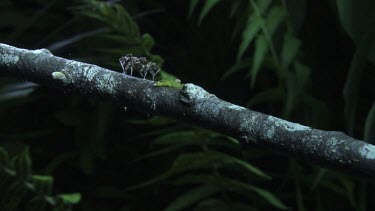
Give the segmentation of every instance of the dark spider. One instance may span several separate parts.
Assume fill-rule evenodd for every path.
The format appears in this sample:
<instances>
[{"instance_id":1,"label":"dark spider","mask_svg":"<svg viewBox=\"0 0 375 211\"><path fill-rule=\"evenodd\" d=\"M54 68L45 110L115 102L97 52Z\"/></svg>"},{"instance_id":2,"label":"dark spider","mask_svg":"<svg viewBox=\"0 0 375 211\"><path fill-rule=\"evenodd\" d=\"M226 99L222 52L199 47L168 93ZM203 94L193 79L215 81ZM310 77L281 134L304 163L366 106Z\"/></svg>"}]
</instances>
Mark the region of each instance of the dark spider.
<instances>
[{"instance_id":1,"label":"dark spider","mask_svg":"<svg viewBox=\"0 0 375 211\"><path fill-rule=\"evenodd\" d=\"M133 71L133 69L139 72L141 76L142 76L144 80L146 76L149 72L152 76L153 82L155 76L160 70L159 66L155 63L147 61L146 57L135 57L131 55L133 54L126 54L126 55L120 58L119 61L123 70L123 72L125 75L130 68L130 75L132 75Z\"/></svg>"}]
</instances>

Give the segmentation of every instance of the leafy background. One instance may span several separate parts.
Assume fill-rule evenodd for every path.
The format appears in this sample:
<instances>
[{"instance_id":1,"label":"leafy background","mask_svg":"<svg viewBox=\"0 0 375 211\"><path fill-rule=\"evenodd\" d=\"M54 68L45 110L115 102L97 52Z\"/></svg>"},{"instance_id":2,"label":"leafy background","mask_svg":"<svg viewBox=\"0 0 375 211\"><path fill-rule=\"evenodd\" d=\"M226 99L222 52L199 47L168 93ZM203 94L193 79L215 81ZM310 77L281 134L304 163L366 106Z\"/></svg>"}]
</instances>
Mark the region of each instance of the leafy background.
<instances>
[{"instance_id":1,"label":"leafy background","mask_svg":"<svg viewBox=\"0 0 375 211\"><path fill-rule=\"evenodd\" d=\"M176 77L185 82L194 82L223 99L252 109L324 130L338 130L371 143L375 140L374 68L375 56L374 28L375 4L372 0L357 1L351 0L323 1L301 0L190 0L178 1L156 0L99 1L89 0L64 1L28 0L1 0L0 5L0 42L30 49L47 48L57 56L92 63L120 72L118 58L128 53L145 57L163 66L157 80ZM243 148L235 139L174 120L150 115L133 108L119 107L97 99L88 99L79 95L57 91L31 83L7 78L0 78L0 205L2 210L203 210L261 210L268 209L319 210L370 210L373 205L374 188L371 182L291 158L265 149Z\"/></svg>"}]
</instances>

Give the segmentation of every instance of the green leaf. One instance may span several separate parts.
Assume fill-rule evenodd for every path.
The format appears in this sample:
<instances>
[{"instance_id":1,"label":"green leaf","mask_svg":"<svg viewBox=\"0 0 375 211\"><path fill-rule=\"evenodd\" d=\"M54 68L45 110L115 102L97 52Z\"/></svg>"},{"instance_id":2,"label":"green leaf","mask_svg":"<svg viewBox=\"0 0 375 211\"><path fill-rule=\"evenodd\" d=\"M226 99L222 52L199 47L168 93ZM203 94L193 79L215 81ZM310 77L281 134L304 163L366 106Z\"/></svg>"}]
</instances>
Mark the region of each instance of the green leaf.
<instances>
[{"instance_id":1,"label":"green leaf","mask_svg":"<svg viewBox=\"0 0 375 211\"><path fill-rule=\"evenodd\" d=\"M309 67L297 61L295 62L294 63L295 71L297 88L301 93L305 90L308 80L309 82L310 77L310 73L311 71Z\"/></svg>"},{"instance_id":2,"label":"green leaf","mask_svg":"<svg viewBox=\"0 0 375 211\"><path fill-rule=\"evenodd\" d=\"M9 161L9 157L8 153L4 148L0 147L0 168L4 168L8 163ZM0 169L0 173L2 170L3 169Z\"/></svg>"},{"instance_id":3,"label":"green leaf","mask_svg":"<svg viewBox=\"0 0 375 211\"><path fill-rule=\"evenodd\" d=\"M342 178L338 178L341 184L345 189L345 191L347 198L349 201L352 207L356 207L356 202L357 202L356 198L356 194L355 190L356 184L352 180L347 178L341 177Z\"/></svg>"},{"instance_id":4,"label":"green leaf","mask_svg":"<svg viewBox=\"0 0 375 211\"><path fill-rule=\"evenodd\" d=\"M225 139L222 135L214 133L198 130L189 130L186 131L171 132L167 134L162 135L155 139L154 144L157 145L176 145L180 147L191 146L222 146L228 149L237 149L239 142L236 140L229 137L225 137Z\"/></svg>"},{"instance_id":5,"label":"green leaf","mask_svg":"<svg viewBox=\"0 0 375 211\"><path fill-rule=\"evenodd\" d=\"M291 114L295 107L301 99L299 96L299 95L303 90L299 89L298 86L297 76L291 72L286 72L286 74L284 77L286 78L285 82L286 90L285 92L286 96L285 103L282 116L284 118L289 118Z\"/></svg>"},{"instance_id":6,"label":"green leaf","mask_svg":"<svg viewBox=\"0 0 375 211\"><path fill-rule=\"evenodd\" d=\"M277 208L285 210L288 209L277 197L268 191L263 189L252 186L252 188L251 189L265 199L272 205Z\"/></svg>"},{"instance_id":7,"label":"green leaf","mask_svg":"<svg viewBox=\"0 0 375 211\"><path fill-rule=\"evenodd\" d=\"M272 36L276 30L280 25L285 18L286 16L286 12L284 8L277 6L273 6L275 7L272 7L266 19L266 25L268 32L267 32L272 38Z\"/></svg>"},{"instance_id":8,"label":"green leaf","mask_svg":"<svg viewBox=\"0 0 375 211\"><path fill-rule=\"evenodd\" d=\"M367 115L367 117L365 123L364 136L364 140L369 143L374 144L375 142L375 102L374 102L370 110Z\"/></svg>"},{"instance_id":9,"label":"green leaf","mask_svg":"<svg viewBox=\"0 0 375 211\"><path fill-rule=\"evenodd\" d=\"M142 44L147 51L150 51L153 47L155 43L155 42L152 36L151 35L146 33L147 34L143 34L142 37Z\"/></svg>"},{"instance_id":10,"label":"green leaf","mask_svg":"<svg viewBox=\"0 0 375 211\"><path fill-rule=\"evenodd\" d=\"M155 177L150 180L137 185L132 186L127 188L126 191L131 191L145 187L156 183L164 180L168 178L173 175L183 173L191 170L204 169L210 169L217 168L225 166L229 164L235 164L241 167L251 173L262 178L267 179L271 179L271 177L267 175L257 168L246 162L220 152L212 151L206 151L204 152L181 154L174 162L171 168L159 176Z\"/></svg>"},{"instance_id":11,"label":"green leaf","mask_svg":"<svg viewBox=\"0 0 375 211\"><path fill-rule=\"evenodd\" d=\"M144 155L138 157L132 162L137 162L143 160L158 156L176 151L189 145L190 144L176 144L174 145L160 149L160 150L153 151Z\"/></svg>"},{"instance_id":12,"label":"green leaf","mask_svg":"<svg viewBox=\"0 0 375 211\"><path fill-rule=\"evenodd\" d=\"M289 33L285 33L284 38L284 40L281 55L281 63L283 67L283 68L287 69L288 68L290 64L296 56L298 52L299 48L301 44L301 41Z\"/></svg>"},{"instance_id":13,"label":"green leaf","mask_svg":"<svg viewBox=\"0 0 375 211\"><path fill-rule=\"evenodd\" d=\"M244 69L250 67L253 62L252 58L247 58L249 59L242 60L238 62L237 62L227 71L226 72L221 78L221 80L224 80L232 74L242 69Z\"/></svg>"},{"instance_id":14,"label":"green leaf","mask_svg":"<svg viewBox=\"0 0 375 211\"><path fill-rule=\"evenodd\" d=\"M69 204L76 204L80 202L81 198L81 194L79 193L72 193L68 194L60 194L56 196L61 199L64 203Z\"/></svg>"},{"instance_id":15,"label":"green leaf","mask_svg":"<svg viewBox=\"0 0 375 211\"><path fill-rule=\"evenodd\" d=\"M252 2L256 4L258 11L259 9L260 14L261 14L265 13L267 9L268 9L272 2L272 0L257 0L256 2Z\"/></svg>"},{"instance_id":16,"label":"green leaf","mask_svg":"<svg viewBox=\"0 0 375 211\"><path fill-rule=\"evenodd\" d=\"M1 87L0 92L0 103L4 103L4 101L15 100L15 99L24 98L28 96L35 90L38 85L31 83L25 82L27 83L11 83Z\"/></svg>"},{"instance_id":17,"label":"green leaf","mask_svg":"<svg viewBox=\"0 0 375 211\"><path fill-rule=\"evenodd\" d=\"M170 171L186 171L196 169L212 169L213 167L218 168L223 167L229 164L235 164L239 166L245 170L262 178L266 179L270 179L272 178L261 171L261 170L246 162L235 157L216 151L204 151L206 152L201 152L184 154L180 155L175 161Z\"/></svg>"},{"instance_id":18,"label":"green leaf","mask_svg":"<svg viewBox=\"0 0 375 211\"><path fill-rule=\"evenodd\" d=\"M194 209L194 211L205 211L209 210L222 211L258 211L258 209L247 204L241 203L236 201L232 201L213 198L209 198L209 199L204 200L197 205Z\"/></svg>"},{"instance_id":19,"label":"green leaf","mask_svg":"<svg viewBox=\"0 0 375 211\"><path fill-rule=\"evenodd\" d=\"M363 0L359 1L347 0L336 0L337 8L340 21L344 29L350 36L354 41L358 48L369 33L374 35L374 27L375 13L373 12L375 9L375 2L372 0ZM372 63L375 63L375 47L374 36L372 35L370 39L372 41L367 43L369 49L369 53L365 57L370 59Z\"/></svg>"},{"instance_id":20,"label":"green leaf","mask_svg":"<svg viewBox=\"0 0 375 211\"><path fill-rule=\"evenodd\" d=\"M176 211L191 207L192 206L198 202L206 198L219 192L221 190L218 188L213 186L207 185L205 186L198 187L190 190L181 195L176 199L169 204L165 211Z\"/></svg>"},{"instance_id":21,"label":"green leaf","mask_svg":"<svg viewBox=\"0 0 375 211\"><path fill-rule=\"evenodd\" d=\"M342 25L345 30L353 39L356 42L360 41L363 37L361 36L368 32L368 31L373 25L373 21L375 16L373 12L375 8L375 2L371 0L351 1L353 0L336 0L337 7L338 11L339 19Z\"/></svg>"},{"instance_id":22,"label":"green leaf","mask_svg":"<svg viewBox=\"0 0 375 211\"><path fill-rule=\"evenodd\" d=\"M195 131L189 130L187 131L181 131L169 133L164 135L160 136L154 140L154 144L161 145L165 145L178 144L185 143L193 141L194 142L202 143L202 139L205 137Z\"/></svg>"},{"instance_id":23,"label":"green leaf","mask_svg":"<svg viewBox=\"0 0 375 211\"><path fill-rule=\"evenodd\" d=\"M212 185L220 188L223 190L239 193L246 197L250 197L253 201L253 197L248 194L255 193L264 199L270 204L276 208L284 210L288 208L274 195L268 191L248 184L226 177L222 176L200 175L190 175L184 176L179 178L175 180L176 184L203 184Z\"/></svg>"},{"instance_id":24,"label":"green leaf","mask_svg":"<svg viewBox=\"0 0 375 211\"><path fill-rule=\"evenodd\" d=\"M38 175L32 175L32 183L33 183L35 187L35 191L41 193L45 195L48 195L52 193L53 179L54 178L50 176Z\"/></svg>"},{"instance_id":25,"label":"green leaf","mask_svg":"<svg viewBox=\"0 0 375 211\"><path fill-rule=\"evenodd\" d=\"M237 62L239 62L243 56L243 55L250 44L256 36L259 31L260 31L263 19L262 19L255 15L250 15L244 30L242 33L242 40L240 45L239 48L237 56Z\"/></svg>"},{"instance_id":26,"label":"green leaf","mask_svg":"<svg viewBox=\"0 0 375 211\"><path fill-rule=\"evenodd\" d=\"M327 169L321 168L319 168L318 172L313 181L312 186L311 184L310 189L311 191L315 190L318 185L319 185L322 180L322 179L326 174L327 173Z\"/></svg>"},{"instance_id":27,"label":"green leaf","mask_svg":"<svg viewBox=\"0 0 375 211\"><path fill-rule=\"evenodd\" d=\"M217 199L213 198L208 198L210 199L204 200L197 205L194 209L194 211L205 211L209 210L222 211L233 211L233 210L237 211L237 209L235 209L231 206L222 200ZM249 209L246 210L249 211Z\"/></svg>"},{"instance_id":28,"label":"green leaf","mask_svg":"<svg viewBox=\"0 0 375 211\"><path fill-rule=\"evenodd\" d=\"M190 18L192 15L194 11L194 10L196 7L199 1L200 0L190 0L189 10L188 14L188 18Z\"/></svg>"},{"instance_id":29,"label":"green leaf","mask_svg":"<svg viewBox=\"0 0 375 211\"><path fill-rule=\"evenodd\" d=\"M20 179L26 179L31 176L32 168L32 164L31 159L29 153L29 149L30 148L26 147L25 148L21 154L15 157L14 156L13 164L15 168L16 173Z\"/></svg>"},{"instance_id":30,"label":"green leaf","mask_svg":"<svg viewBox=\"0 0 375 211\"><path fill-rule=\"evenodd\" d=\"M363 70L366 63L366 58L368 54L369 48L369 39L373 38L367 35L367 39L362 40L361 45L357 49L352 59L347 78L345 84L343 92L345 103L345 114L347 126L347 130L349 135L353 135L354 131L356 113L358 100L360 81L362 77Z\"/></svg>"},{"instance_id":31,"label":"green leaf","mask_svg":"<svg viewBox=\"0 0 375 211\"><path fill-rule=\"evenodd\" d=\"M238 0L231 2L231 6L229 18L230 17L232 18L237 12L239 10L242 3L242 1L241 0Z\"/></svg>"},{"instance_id":32,"label":"green leaf","mask_svg":"<svg viewBox=\"0 0 375 211\"><path fill-rule=\"evenodd\" d=\"M254 87L256 80L257 75L259 71L265 57L268 51L269 46L264 35L260 35L257 39L255 44L255 48L254 61L251 70L250 74L251 78L251 87Z\"/></svg>"},{"instance_id":33,"label":"green leaf","mask_svg":"<svg viewBox=\"0 0 375 211\"><path fill-rule=\"evenodd\" d=\"M198 20L198 25L200 25L203 19L214 6L222 0L206 0L203 7Z\"/></svg>"}]
</instances>

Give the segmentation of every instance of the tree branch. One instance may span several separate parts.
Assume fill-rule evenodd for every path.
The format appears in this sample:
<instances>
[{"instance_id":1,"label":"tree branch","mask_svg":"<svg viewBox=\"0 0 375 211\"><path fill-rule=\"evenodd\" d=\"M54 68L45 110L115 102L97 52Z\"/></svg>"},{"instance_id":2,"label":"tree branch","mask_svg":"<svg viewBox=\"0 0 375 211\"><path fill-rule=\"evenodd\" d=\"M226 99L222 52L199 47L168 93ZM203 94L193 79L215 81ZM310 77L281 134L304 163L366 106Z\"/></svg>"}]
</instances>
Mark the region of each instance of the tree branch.
<instances>
[{"instance_id":1,"label":"tree branch","mask_svg":"<svg viewBox=\"0 0 375 211\"><path fill-rule=\"evenodd\" d=\"M97 96L108 99L122 106L131 106L148 113L171 117L220 132L238 139L243 145L254 145L270 149L305 160L364 176L375 176L375 146L350 137L341 132L319 130L260 113L226 102L207 92L200 87L193 84L185 84L182 89L155 86L153 81L137 78L90 64L69 60L54 56L47 49L31 50L21 49L4 44L0 44L0 75L13 77L37 83L42 85L63 88L89 96Z\"/></svg>"}]
</instances>

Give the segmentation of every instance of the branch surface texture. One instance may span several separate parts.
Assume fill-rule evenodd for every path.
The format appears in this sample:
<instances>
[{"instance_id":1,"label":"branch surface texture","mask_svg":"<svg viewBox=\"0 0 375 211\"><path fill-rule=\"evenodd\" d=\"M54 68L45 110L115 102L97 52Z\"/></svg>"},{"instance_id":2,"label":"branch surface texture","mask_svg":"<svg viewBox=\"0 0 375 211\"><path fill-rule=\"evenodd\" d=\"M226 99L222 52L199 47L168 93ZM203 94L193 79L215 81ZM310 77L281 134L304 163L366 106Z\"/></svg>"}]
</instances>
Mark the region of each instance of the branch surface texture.
<instances>
[{"instance_id":1,"label":"branch surface texture","mask_svg":"<svg viewBox=\"0 0 375 211\"><path fill-rule=\"evenodd\" d=\"M166 116L181 120L231 136L237 139L244 145L254 145L270 149L308 161L342 170L363 176L370 177L375 175L375 146L350 137L341 132L320 130L287 121L247 109L222 100L200 87L190 83L184 85L182 89L155 86L155 82L134 77L110 70L94 65L66 59L54 56L47 49L31 50L21 49L0 43L0 75L34 82L42 85L62 88L89 96L106 98L122 106L134 107L148 113Z\"/></svg>"}]
</instances>

